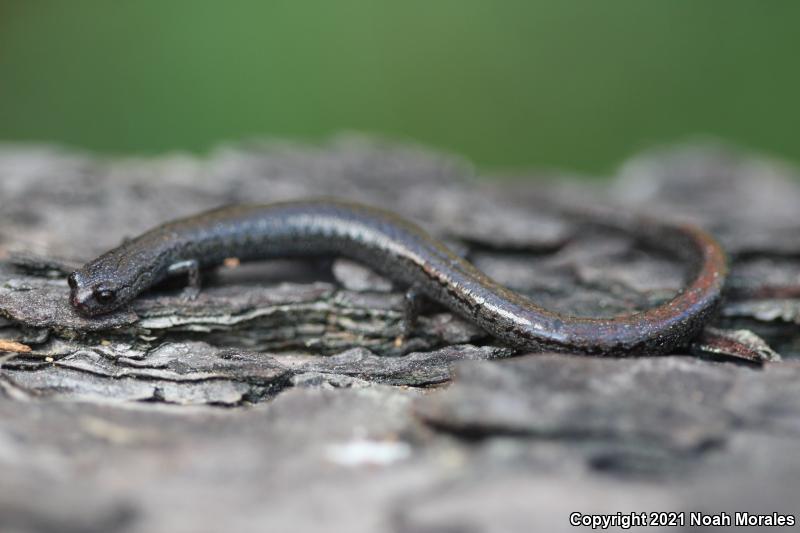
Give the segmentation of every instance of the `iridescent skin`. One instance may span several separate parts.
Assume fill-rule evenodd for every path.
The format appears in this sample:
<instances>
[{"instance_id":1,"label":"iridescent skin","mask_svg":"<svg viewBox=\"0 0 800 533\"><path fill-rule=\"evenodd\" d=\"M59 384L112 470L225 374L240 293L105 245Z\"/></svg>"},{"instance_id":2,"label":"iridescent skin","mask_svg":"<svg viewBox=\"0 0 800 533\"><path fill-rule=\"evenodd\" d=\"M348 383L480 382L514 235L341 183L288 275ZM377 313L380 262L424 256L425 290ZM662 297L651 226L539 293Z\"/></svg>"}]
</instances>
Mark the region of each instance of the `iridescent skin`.
<instances>
[{"instance_id":1,"label":"iridescent skin","mask_svg":"<svg viewBox=\"0 0 800 533\"><path fill-rule=\"evenodd\" d=\"M612 318L580 318L549 311L497 283L414 224L382 209L328 199L270 204L230 206L166 223L100 256L70 275L71 304L87 317L110 312L132 301L138 294L175 272L185 271L196 284L198 269L218 265L229 257L250 260L283 257L340 255L359 261L391 279L435 300L508 344L523 349L564 351L608 355L667 352L696 334L717 306L727 271L725 253L710 235L691 225L675 226L641 221L636 233L685 259L693 267L688 285L669 302L645 311Z\"/></svg>"}]
</instances>

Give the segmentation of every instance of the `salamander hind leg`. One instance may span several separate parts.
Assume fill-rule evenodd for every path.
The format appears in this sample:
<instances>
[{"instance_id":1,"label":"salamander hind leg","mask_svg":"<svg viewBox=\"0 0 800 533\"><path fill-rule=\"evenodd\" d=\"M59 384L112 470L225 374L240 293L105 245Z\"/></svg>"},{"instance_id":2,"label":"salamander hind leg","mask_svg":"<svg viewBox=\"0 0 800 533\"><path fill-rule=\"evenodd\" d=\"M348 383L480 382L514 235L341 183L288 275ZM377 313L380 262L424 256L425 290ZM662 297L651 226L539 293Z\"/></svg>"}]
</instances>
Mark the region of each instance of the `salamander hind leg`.
<instances>
[{"instance_id":1,"label":"salamander hind leg","mask_svg":"<svg viewBox=\"0 0 800 533\"><path fill-rule=\"evenodd\" d=\"M182 299L186 301L190 301L196 299L199 294L201 286L201 279L200 266L198 260L186 260L174 263L169 267L168 271L170 275L187 274L187 285L184 289L181 295Z\"/></svg>"},{"instance_id":2,"label":"salamander hind leg","mask_svg":"<svg viewBox=\"0 0 800 533\"><path fill-rule=\"evenodd\" d=\"M395 345L399 347L410 337L416 325L422 307L422 303L424 296L417 287L413 286L408 289L404 295L403 308L402 328L401 333L395 340Z\"/></svg>"}]
</instances>

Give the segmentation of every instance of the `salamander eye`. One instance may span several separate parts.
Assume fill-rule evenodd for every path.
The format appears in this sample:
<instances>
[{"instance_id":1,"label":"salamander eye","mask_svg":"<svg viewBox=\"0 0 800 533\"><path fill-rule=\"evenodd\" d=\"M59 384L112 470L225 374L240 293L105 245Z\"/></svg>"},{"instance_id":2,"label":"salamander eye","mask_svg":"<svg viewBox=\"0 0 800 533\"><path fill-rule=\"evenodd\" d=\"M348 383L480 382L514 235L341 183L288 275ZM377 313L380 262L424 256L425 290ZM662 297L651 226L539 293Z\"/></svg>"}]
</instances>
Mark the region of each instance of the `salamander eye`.
<instances>
[{"instance_id":1,"label":"salamander eye","mask_svg":"<svg viewBox=\"0 0 800 533\"><path fill-rule=\"evenodd\" d=\"M94 297L97 302L104 305L113 302L115 295L114 291L110 289L101 287L94 289L93 294Z\"/></svg>"},{"instance_id":2,"label":"salamander eye","mask_svg":"<svg viewBox=\"0 0 800 533\"><path fill-rule=\"evenodd\" d=\"M78 273L74 272L69 275L68 280L68 284L71 289L76 289L77 287L77 274Z\"/></svg>"}]
</instances>

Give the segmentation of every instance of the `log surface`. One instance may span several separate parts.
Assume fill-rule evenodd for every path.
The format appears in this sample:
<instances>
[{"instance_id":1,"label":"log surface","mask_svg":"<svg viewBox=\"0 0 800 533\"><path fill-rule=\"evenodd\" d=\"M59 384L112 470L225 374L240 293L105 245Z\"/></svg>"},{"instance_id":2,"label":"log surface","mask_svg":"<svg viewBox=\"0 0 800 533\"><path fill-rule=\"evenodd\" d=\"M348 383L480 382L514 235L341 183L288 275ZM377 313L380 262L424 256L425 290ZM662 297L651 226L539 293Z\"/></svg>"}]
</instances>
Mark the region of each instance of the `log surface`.
<instances>
[{"instance_id":1,"label":"log surface","mask_svg":"<svg viewBox=\"0 0 800 533\"><path fill-rule=\"evenodd\" d=\"M795 512L800 481L800 218L800 181L796 169L719 144L690 144L632 156L608 181L581 181L562 176L525 180L482 180L466 160L418 147L358 137L341 137L317 148L278 142L221 147L206 157L106 158L52 147L7 145L0 152L0 531L134 532L293 531L408 532L568 531L570 512L699 511ZM224 267L207 275L199 299L182 301L179 284L167 285L140 298L130 309L92 321L76 315L68 305L65 273L102 251L165 220L232 202L268 202L323 194L384 206L415 220L457 248L492 277L548 307L582 316L606 316L643 309L669 298L682 284L683 265L621 234L577 224L553 206L604 206L700 224L719 237L731 256L733 273L719 317L697 338L671 356L616 359L521 353L503 346L472 325L434 305L427 308L411 338L398 344L403 290L357 264L339 259L330 266L288 260Z\"/></svg>"}]
</instances>

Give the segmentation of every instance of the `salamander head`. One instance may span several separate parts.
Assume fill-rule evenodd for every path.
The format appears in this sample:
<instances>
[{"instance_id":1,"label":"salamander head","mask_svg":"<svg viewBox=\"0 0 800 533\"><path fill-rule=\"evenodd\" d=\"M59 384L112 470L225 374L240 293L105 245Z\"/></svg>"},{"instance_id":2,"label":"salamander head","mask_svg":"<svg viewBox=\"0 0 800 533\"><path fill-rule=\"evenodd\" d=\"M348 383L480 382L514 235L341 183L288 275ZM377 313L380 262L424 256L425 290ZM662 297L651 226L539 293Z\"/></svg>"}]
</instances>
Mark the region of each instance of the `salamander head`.
<instances>
[{"instance_id":1,"label":"salamander head","mask_svg":"<svg viewBox=\"0 0 800 533\"><path fill-rule=\"evenodd\" d=\"M126 283L121 277L118 269L109 267L102 257L69 274L68 283L71 291L70 296L70 303L80 313L86 316L95 316L108 313L131 301L139 291L130 283Z\"/></svg>"}]
</instances>

